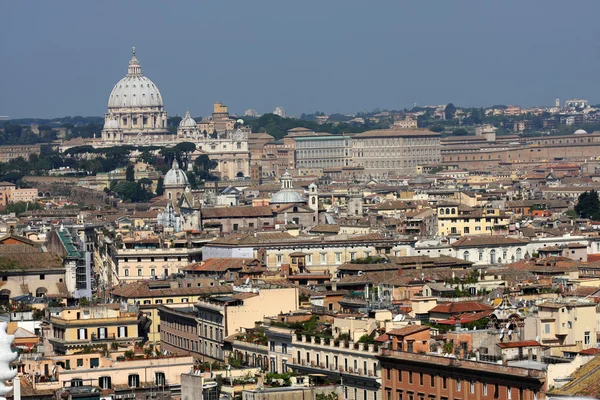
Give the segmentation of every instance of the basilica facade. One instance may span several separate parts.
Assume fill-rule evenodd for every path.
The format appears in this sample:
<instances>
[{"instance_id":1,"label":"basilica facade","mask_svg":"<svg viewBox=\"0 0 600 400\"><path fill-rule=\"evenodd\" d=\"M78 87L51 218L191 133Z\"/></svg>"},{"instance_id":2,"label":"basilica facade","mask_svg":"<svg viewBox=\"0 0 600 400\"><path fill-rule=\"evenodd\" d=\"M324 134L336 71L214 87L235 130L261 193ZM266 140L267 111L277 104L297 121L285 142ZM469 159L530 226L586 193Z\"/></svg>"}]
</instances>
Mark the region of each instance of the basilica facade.
<instances>
[{"instance_id":1,"label":"basilica facade","mask_svg":"<svg viewBox=\"0 0 600 400\"><path fill-rule=\"evenodd\" d=\"M191 156L196 157L204 153L212 160L217 162L217 166L212 172L224 179L232 179L246 177L250 174L249 162L248 137L249 129L242 127L235 127L236 120L230 117L226 106L219 102L215 103L212 116L197 122L187 113L180 123L176 134L170 134L167 125L167 115L161 94L156 84L142 73L141 65L133 48L131 59L128 66L127 75L118 82L111 91L108 102L108 110L105 116L105 121L98 147L108 147L126 144L144 146L173 146L181 142L193 142L196 146L196 152Z\"/></svg>"}]
</instances>

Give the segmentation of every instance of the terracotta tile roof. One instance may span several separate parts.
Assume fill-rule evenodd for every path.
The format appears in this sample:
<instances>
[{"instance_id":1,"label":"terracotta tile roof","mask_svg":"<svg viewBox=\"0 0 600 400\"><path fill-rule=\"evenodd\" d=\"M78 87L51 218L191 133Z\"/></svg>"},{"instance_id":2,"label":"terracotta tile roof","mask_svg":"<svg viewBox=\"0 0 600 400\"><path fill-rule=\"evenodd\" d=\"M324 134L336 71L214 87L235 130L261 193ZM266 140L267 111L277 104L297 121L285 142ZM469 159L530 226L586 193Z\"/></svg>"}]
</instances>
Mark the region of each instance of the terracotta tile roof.
<instances>
[{"instance_id":1,"label":"terracotta tile roof","mask_svg":"<svg viewBox=\"0 0 600 400\"><path fill-rule=\"evenodd\" d=\"M425 137L430 136L439 138L440 134L428 130L420 129L380 129L376 130L372 130L351 136L359 139L363 138L380 137L412 137L416 136Z\"/></svg>"},{"instance_id":2,"label":"terracotta tile roof","mask_svg":"<svg viewBox=\"0 0 600 400\"><path fill-rule=\"evenodd\" d=\"M477 321L485 318L489 317L492 311L488 310L486 311L482 311L474 313L470 313L462 314L455 318L445 319L447 320L436 321L437 324L448 325L455 325L458 320L460 324L464 324Z\"/></svg>"},{"instance_id":3,"label":"terracotta tile roof","mask_svg":"<svg viewBox=\"0 0 600 400\"><path fill-rule=\"evenodd\" d=\"M174 288L168 287L158 287L154 288L151 286L156 286L156 283L161 283L164 281L138 281L133 283L122 284L112 289L112 295L125 298L134 298L176 296L181 295L199 296L208 295L228 294L233 293L233 287L224 285L201 287L178 287ZM168 285L170 281L166 281Z\"/></svg>"},{"instance_id":4,"label":"terracotta tile roof","mask_svg":"<svg viewBox=\"0 0 600 400\"><path fill-rule=\"evenodd\" d=\"M182 268L183 271L187 271L192 272L192 271L201 272L224 272L235 269L239 270L254 260L250 258L211 258L198 263L191 264Z\"/></svg>"},{"instance_id":5,"label":"terracotta tile roof","mask_svg":"<svg viewBox=\"0 0 600 400\"><path fill-rule=\"evenodd\" d=\"M579 352L578 354L583 355L600 355L600 348L589 348Z\"/></svg>"},{"instance_id":6,"label":"terracotta tile roof","mask_svg":"<svg viewBox=\"0 0 600 400\"><path fill-rule=\"evenodd\" d=\"M340 226L336 224L319 224L310 229L310 232L329 233L339 233L340 229Z\"/></svg>"},{"instance_id":7,"label":"terracotta tile roof","mask_svg":"<svg viewBox=\"0 0 600 400\"><path fill-rule=\"evenodd\" d=\"M531 347L538 347L542 346L538 341L532 340L525 340L527 341L508 342L504 343L500 343L496 344L501 348L503 349L510 348Z\"/></svg>"},{"instance_id":8,"label":"terracotta tile roof","mask_svg":"<svg viewBox=\"0 0 600 400\"><path fill-rule=\"evenodd\" d=\"M597 356L571 374L570 376L572 379L559 389L550 390L550 394L569 396L590 396L594 399L600 392L600 356Z\"/></svg>"},{"instance_id":9,"label":"terracotta tile roof","mask_svg":"<svg viewBox=\"0 0 600 400\"><path fill-rule=\"evenodd\" d=\"M213 218L224 218L247 217L273 217L273 212L269 206L260 206L256 207L248 206L235 206L233 207L211 208L203 208L201 212L202 214L202 218L208 219Z\"/></svg>"},{"instance_id":10,"label":"terracotta tile roof","mask_svg":"<svg viewBox=\"0 0 600 400\"><path fill-rule=\"evenodd\" d=\"M431 313L441 313L454 315L461 314L469 312L490 311L494 311L494 308L485 304L473 301L464 301L460 302L450 302L437 305L428 312Z\"/></svg>"},{"instance_id":11,"label":"terracotta tile roof","mask_svg":"<svg viewBox=\"0 0 600 400\"><path fill-rule=\"evenodd\" d=\"M415 333L422 332L420 331L430 330L430 326L420 325L410 325L403 328L395 329L389 331L386 333L390 336L402 336L402 337L414 334Z\"/></svg>"},{"instance_id":12,"label":"terracotta tile roof","mask_svg":"<svg viewBox=\"0 0 600 400\"><path fill-rule=\"evenodd\" d=\"M519 239L502 236L465 236L451 244L452 247L477 246L504 245L511 245L509 244L518 245L525 245L529 242L523 239Z\"/></svg>"}]
</instances>

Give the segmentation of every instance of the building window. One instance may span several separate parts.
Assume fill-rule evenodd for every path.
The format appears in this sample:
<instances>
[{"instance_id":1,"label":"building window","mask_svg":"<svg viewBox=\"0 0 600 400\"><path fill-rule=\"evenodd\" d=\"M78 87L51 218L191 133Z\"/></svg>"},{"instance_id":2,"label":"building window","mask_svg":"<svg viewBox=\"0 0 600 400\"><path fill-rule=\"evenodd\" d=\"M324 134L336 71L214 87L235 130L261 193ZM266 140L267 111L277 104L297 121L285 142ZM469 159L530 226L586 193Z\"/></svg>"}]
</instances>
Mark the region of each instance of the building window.
<instances>
[{"instance_id":1,"label":"building window","mask_svg":"<svg viewBox=\"0 0 600 400\"><path fill-rule=\"evenodd\" d=\"M118 337L121 338L128 337L127 333L128 329L126 326L119 326L118 329Z\"/></svg>"},{"instance_id":2,"label":"building window","mask_svg":"<svg viewBox=\"0 0 600 400\"><path fill-rule=\"evenodd\" d=\"M281 265L282 263L282 256L281 254L277 254L277 265Z\"/></svg>"},{"instance_id":3,"label":"building window","mask_svg":"<svg viewBox=\"0 0 600 400\"><path fill-rule=\"evenodd\" d=\"M322 264L326 264L326 253L320 253L320 263Z\"/></svg>"},{"instance_id":4,"label":"building window","mask_svg":"<svg viewBox=\"0 0 600 400\"><path fill-rule=\"evenodd\" d=\"M129 387L134 388L140 387L139 386L139 375L137 374L130 374L128 377L128 383Z\"/></svg>"},{"instance_id":5,"label":"building window","mask_svg":"<svg viewBox=\"0 0 600 400\"><path fill-rule=\"evenodd\" d=\"M461 390L461 382L460 378L457 378L456 381L456 390L459 391Z\"/></svg>"},{"instance_id":6,"label":"building window","mask_svg":"<svg viewBox=\"0 0 600 400\"><path fill-rule=\"evenodd\" d=\"M546 323L548 324L545 324L544 328L544 332L547 334L551 333L550 332L550 324Z\"/></svg>"},{"instance_id":7,"label":"building window","mask_svg":"<svg viewBox=\"0 0 600 400\"><path fill-rule=\"evenodd\" d=\"M109 376L104 376L99 378L98 384L101 389L110 389L112 385L111 384L111 377Z\"/></svg>"},{"instance_id":8,"label":"building window","mask_svg":"<svg viewBox=\"0 0 600 400\"><path fill-rule=\"evenodd\" d=\"M124 272L124 276L129 276L129 269L125 269Z\"/></svg>"},{"instance_id":9,"label":"building window","mask_svg":"<svg viewBox=\"0 0 600 400\"><path fill-rule=\"evenodd\" d=\"M470 383L470 392L472 395L475 391L475 384L474 380L471 380Z\"/></svg>"},{"instance_id":10,"label":"building window","mask_svg":"<svg viewBox=\"0 0 600 400\"><path fill-rule=\"evenodd\" d=\"M155 372L155 384L159 386L163 386L166 384L166 380L165 373L163 372Z\"/></svg>"},{"instance_id":11,"label":"building window","mask_svg":"<svg viewBox=\"0 0 600 400\"><path fill-rule=\"evenodd\" d=\"M77 367L83 367L83 359L77 359L76 363L77 365Z\"/></svg>"},{"instance_id":12,"label":"building window","mask_svg":"<svg viewBox=\"0 0 600 400\"><path fill-rule=\"evenodd\" d=\"M585 333L584 331L584 344L588 345L589 343L590 345L590 331L586 331Z\"/></svg>"},{"instance_id":13,"label":"building window","mask_svg":"<svg viewBox=\"0 0 600 400\"><path fill-rule=\"evenodd\" d=\"M431 387L435 387L435 375L431 374L430 377Z\"/></svg>"},{"instance_id":14,"label":"building window","mask_svg":"<svg viewBox=\"0 0 600 400\"><path fill-rule=\"evenodd\" d=\"M487 384L486 383L482 383L482 388L483 396L487 396L488 394Z\"/></svg>"},{"instance_id":15,"label":"building window","mask_svg":"<svg viewBox=\"0 0 600 400\"><path fill-rule=\"evenodd\" d=\"M483 261L483 251L480 250L478 255L479 261Z\"/></svg>"},{"instance_id":16,"label":"building window","mask_svg":"<svg viewBox=\"0 0 600 400\"><path fill-rule=\"evenodd\" d=\"M155 277L156 275L155 270L153 267L150 271L150 273L151 277Z\"/></svg>"},{"instance_id":17,"label":"building window","mask_svg":"<svg viewBox=\"0 0 600 400\"><path fill-rule=\"evenodd\" d=\"M507 387L507 400L512 400L512 391L511 387Z\"/></svg>"},{"instance_id":18,"label":"building window","mask_svg":"<svg viewBox=\"0 0 600 400\"><path fill-rule=\"evenodd\" d=\"M142 269L140 268L138 268L137 273L140 278L142 275Z\"/></svg>"},{"instance_id":19,"label":"building window","mask_svg":"<svg viewBox=\"0 0 600 400\"><path fill-rule=\"evenodd\" d=\"M87 329L83 328L79 328L78 331L78 340L86 340L88 338L87 335Z\"/></svg>"},{"instance_id":20,"label":"building window","mask_svg":"<svg viewBox=\"0 0 600 400\"><path fill-rule=\"evenodd\" d=\"M337 252L336 254L335 252L336 262L338 264L342 263L341 262L341 253Z\"/></svg>"},{"instance_id":21,"label":"building window","mask_svg":"<svg viewBox=\"0 0 600 400\"><path fill-rule=\"evenodd\" d=\"M469 261L469 251L464 251L463 254L463 258L465 261Z\"/></svg>"},{"instance_id":22,"label":"building window","mask_svg":"<svg viewBox=\"0 0 600 400\"><path fill-rule=\"evenodd\" d=\"M309 254L308 255L307 254L305 258L306 260L306 264L308 265L312 265L312 256L313 255Z\"/></svg>"}]
</instances>

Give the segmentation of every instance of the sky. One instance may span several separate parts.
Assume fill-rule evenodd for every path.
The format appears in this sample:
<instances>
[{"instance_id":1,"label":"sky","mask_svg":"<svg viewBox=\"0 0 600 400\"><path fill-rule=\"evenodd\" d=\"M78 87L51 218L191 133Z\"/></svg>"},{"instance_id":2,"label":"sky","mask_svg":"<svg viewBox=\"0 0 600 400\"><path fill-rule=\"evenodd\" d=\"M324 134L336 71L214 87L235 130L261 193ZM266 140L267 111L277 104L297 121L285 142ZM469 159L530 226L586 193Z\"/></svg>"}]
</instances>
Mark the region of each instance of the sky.
<instances>
[{"instance_id":1,"label":"sky","mask_svg":"<svg viewBox=\"0 0 600 400\"><path fill-rule=\"evenodd\" d=\"M168 115L183 115L188 109L194 117L210 115L214 101L222 101L235 114L252 107L260 113L271 112L279 105L290 115L319 111L350 113L376 109L401 109L419 105L453 103L458 106L490 106L496 104L553 105L556 98L585 98L593 104L600 103L600 49L598 16L600 11L599 0L505 0L501 1L395 0L212 1L162 0L102 1L62 0L0 1L0 116L52 118L66 116L103 116L112 87L125 75L134 45L144 73L160 88Z\"/></svg>"}]
</instances>

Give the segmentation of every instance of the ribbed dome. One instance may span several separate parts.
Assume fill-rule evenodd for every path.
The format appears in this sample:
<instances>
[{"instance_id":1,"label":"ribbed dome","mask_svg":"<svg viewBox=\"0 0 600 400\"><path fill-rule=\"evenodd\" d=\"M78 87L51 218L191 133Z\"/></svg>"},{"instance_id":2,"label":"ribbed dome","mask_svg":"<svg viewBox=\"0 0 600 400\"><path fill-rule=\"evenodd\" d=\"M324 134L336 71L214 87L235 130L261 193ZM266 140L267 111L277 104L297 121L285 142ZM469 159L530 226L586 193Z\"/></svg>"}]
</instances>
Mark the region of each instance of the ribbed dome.
<instances>
[{"instance_id":1,"label":"ribbed dome","mask_svg":"<svg viewBox=\"0 0 600 400\"><path fill-rule=\"evenodd\" d=\"M586 131L582 129L579 129L575 131L574 134L587 134L587 131Z\"/></svg>"},{"instance_id":2,"label":"ribbed dome","mask_svg":"<svg viewBox=\"0 0 600 400\"><path fill-rule=\"evenodd\" d=\"M193 118L191 118L189 111L187 111L185 117L180 121L179 126L179 127L186 128L193 128L197 127L197 123L196 122Z\"/></svg>"},{"instance_id":3,"label":"ribbed dome","mask_svg":"<svg viewBox=\"0 0 600 400\"><path fill-rule=\"evenodd\" d=\"M305 203L306 201L304 197L293 189L293 185L292 183L293 179L290 173L286 170L282 176L280 180L282 185L281 190L273 195L270 202L271 204L294 203Z\"/></svg>"},{"instance_id":4,"label":"ribbed dome","mask_svg":"<svg viewBox=\"0 0 600 400\"><path fill-rule=\"evenodd\" d=\"M167 172L163 181L163 185L166 187L173 186L177 187L182 186L188 186L188 179L184 171L180 169L177 160L174 160L171 169Z\"/></svg>"},{"instance_id":5,"label":"ribbed dome","mask_svg":"<svg viewBox=\"0 0 600 400\"><path fill-rule=\"evenodd\" d=\"M115 85L110 95L108 103L109 108L116 108L155 107L163 107L163 101L158 87L148 78L143 75L140 64L136 57L134 47L132 58L129 63L128 74Z\"/></svg>"},{"instance_id":6,"label":"ribbed dome","mask_svg":"<svg viewBox=\"0 0 600 400\"><path fill-rule=\"evenodd\" d=\"M274 194L271 199L271 204L294 203L302 203L306 202L303 196L299 193L295 191L287 189L284 189Z\"/></svg>"},{"instance_id":7,"label":"ribbed dome","mask_svg":"<svg viewBox=\"0 0 600 400\"><path fill-rule=\"evenodd\" d=\"M106 121L104 125L104 129L119 129L120 127L119 122L115 119L110 119Z\"/></svg>"}]
</instances>

